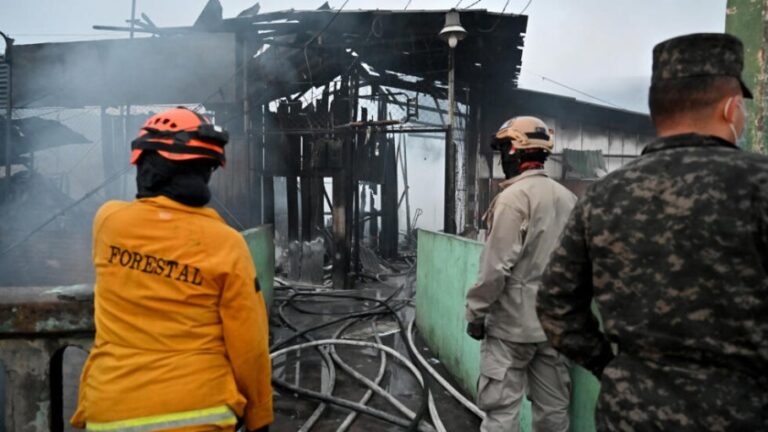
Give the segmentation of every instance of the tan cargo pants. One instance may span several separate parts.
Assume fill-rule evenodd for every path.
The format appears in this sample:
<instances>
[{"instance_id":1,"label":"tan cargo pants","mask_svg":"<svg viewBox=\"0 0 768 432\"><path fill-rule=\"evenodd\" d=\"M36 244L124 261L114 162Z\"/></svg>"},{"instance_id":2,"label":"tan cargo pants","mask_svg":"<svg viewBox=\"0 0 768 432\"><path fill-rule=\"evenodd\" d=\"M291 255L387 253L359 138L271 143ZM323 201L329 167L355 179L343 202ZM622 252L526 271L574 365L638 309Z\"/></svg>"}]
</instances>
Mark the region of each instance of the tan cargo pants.
<instances>
[{"instance_id":1,"label":"tan cargo pants","mask_svg":"<svg viewBox=\"0 0 768 432\"><path fill-rule=\"evenodd\" d=\"M478 407L486 413L486 418L481 425L480 432L518 432L520 428L519 414L523 398L526 393L532 404L533 432L567 432L569 427L568 409L571 389L571 383L565 358L551 347L548 343L514 343L491 337L486 337L481 344L481 373L478 385Z\"/></svg>"}]
</instances>

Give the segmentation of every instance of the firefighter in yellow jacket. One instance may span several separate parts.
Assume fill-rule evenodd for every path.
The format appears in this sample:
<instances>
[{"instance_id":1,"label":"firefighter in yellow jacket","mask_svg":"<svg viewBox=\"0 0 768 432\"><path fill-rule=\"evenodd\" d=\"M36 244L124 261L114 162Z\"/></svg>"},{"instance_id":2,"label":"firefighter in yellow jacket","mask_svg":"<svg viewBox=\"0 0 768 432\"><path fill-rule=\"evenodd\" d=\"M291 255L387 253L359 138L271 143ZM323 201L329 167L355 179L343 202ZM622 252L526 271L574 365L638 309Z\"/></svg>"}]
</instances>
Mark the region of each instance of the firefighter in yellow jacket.
<instances>
[{"instance_id":1,"label":"firefighter in yellow jacket","mask_svg":"<svg viewBox=\"0 0 768 432\"><path fill-rule=\"evenodd\" d=\"M208 184L212 172L223 163L227 134L204 117L188 109L177 108L150 117L133 143L132 163L137 165L137 199L131 202L109 201L98 211L93 224L93 258L96 274L95 303L96 338L81 377L78 409L71 421L74 426L95 431L232 431L240 417L248 430L266 430L272 421L271 365L268 350L268 326L265 306L248 249L240 234L226 225L215 210L204 207L210 199Z\"/></svg>"}]
</instances>

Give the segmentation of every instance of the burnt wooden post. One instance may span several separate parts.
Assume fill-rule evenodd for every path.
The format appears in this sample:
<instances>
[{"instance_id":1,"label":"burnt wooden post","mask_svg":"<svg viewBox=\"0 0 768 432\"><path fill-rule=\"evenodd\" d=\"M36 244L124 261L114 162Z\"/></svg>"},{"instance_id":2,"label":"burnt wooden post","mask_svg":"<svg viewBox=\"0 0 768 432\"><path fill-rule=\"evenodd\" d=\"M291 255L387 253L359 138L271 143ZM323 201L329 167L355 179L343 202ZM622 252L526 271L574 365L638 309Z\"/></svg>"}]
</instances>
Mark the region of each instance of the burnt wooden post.
<instances>
[{"instance_id":1,"label":"burnt wooden post","mask_svg":"<svg viewBox=\"0 0 768 432\"><path fill-rule=\"evenodd\" d=\"M377 214L376 203L376 196L373 190L376 186L374 185L369 185L368 191L369 195L369 199L368 201L370 218L369 233L371 245L377 245L379 240L379 219Z\"/></svg>"},{"instance_id":2,"label":"burnt wooden post","mask_svg":"<svg viewBox=\"0 0 768 432\"><path fill-rule=\"evenodd\" d=\"M256 151L254 158L254 165L261 170L261 185L253 184L254 189L261 186L262 200L261 204L262 208L261 216L263 224L270 224L274 225L275 221L274 175L272 171L265 163L266 157L265 153L267 146L266 140L267 136L265 129L264 113L266 110L265 105L261 105L255 106L256 110L252 111L252 125L254 133L254 147Z\"/></svg>"},{"instance_id":3,"label":"burnt wooden post","mask_svg":"<svg viewBox=\"0 0 768 432\"><path fill-rule=\"evenodd\" d=\"M294 241L299 239L299 231L298 184L297 179L296 164L290 164L286 178L287 217L288 221L288 241ZM281 140L280 151L291 156L292 161L297 154L297 148L300 137L297 135L282 133ZM278 108L278 113L279 123L284 130L289 129L290 119L295 113L286 103L281 103Z\"/></svg>"},{"instance_id":4,"label":"burnt wooden post","mask_svg":"<svg viewBox=\"0 0 768 432\"><path fill-rule=\"evenodd\" d=\"M378 145L382 152L383 178L381 189L381 234L379 240L379 249L383 257L390 258L396 256L398 247L398 198L397 175L397 165L395 149L393 140L389 140L383 127L377 133ZM377 117L379 121L387 121L388 113L387 101L381 88L377 88L377 92L380 96L378 103Z\"/></svg>"},{"instance_id":5,"label":"burnt wooden post","mask_svg":"<svg viewBox=\"0 0 768 432\"><path fill-rule=\"evenodd\" d=\"M391 258L397 255L398 249L398 194L397 165L394 141L382 134L382 140L384 152L383 165L384 163L384 174L382 188L382 201L381 205L382 225L380 243L380 250L383 257L387 258Z\"/></svg>"},{"instance_id":6,"label":"burnt wooden post","mask_svg":"<svg viewBox=\"0 0 768 432\"><path fill-rule=\"evenodd\" d=\"M352 218L351 192L352 188L352 144L353 134L342 132L338 137L338 148L334 149L338 156L334 165L332 214L333 224L333 284L335 289L346 289L350 287L350 258L351 240L349 235ZM352 118L350 99L351 95L349 77L342 77L340 88L336 92L332 106L334 125L350 123Z\"/></svg>"},{"instance_id":7,"label":"burnt wooden post","mask_svg":"<svg viewBox=\"0 0 768 432\"><path fill-rule=\"evenodd\" d=\"M300 180L301 188L300 201L301 199L301 237L302 241L311 241L314 233L313 227L312 188L313 178L315 173L312 148L314 143L311 136L303 136L300 144L302 149L301 154L301 166L300 170L301 174Z\"/></svg>"},{"instance_id":8,"label":"burnt wooden post","mask_svg":"<svg viewBox=\"0 0 768 432\"><path fill-rule=\"evenodd\" d=\"M354 243L350 242L353 254L351 258L353 262L351 266L354 273L359 273L362 268L360 257L360 230L359 226L361 222L360 213L359 198L360 180L359 182L360 173L355 171L362 168L356 164L360 143L364 142L365 134L364 129L353 128L351 131L349 143L350 147L349 154L349 162L350 192L353 203L353 207L349 213L348 211L349 219L347 226L349 239L354 239ZM359 103L359 92L361 83L358 69L356 68L351 71L350 82L349 100L350 112L350 122L354 122L358 120Z\"/></svg>"},{"instance_id":9,"label":"burnt wooden post","mask_svg":"<svg viewBox=\"0 0 768 432\"><path fill-rule=\"evenodd\" d=\"M326 193L325 189L324 176L321 174L316 174L310 183L311 189L311 197L312 225L310 228L313 238L320 235L320 230L325 229L325 197ZM327 146L320 146L316 141L312 145L312 159L314 162L314 166L321 166L321 160L323 165L327 165ZM319 107L319 114L330 124L329 106L330 90L326 85Z\"/></svg>"},{"instance_id":10,"label":"burnt wooden post","mask_svg":"<svg viewBox=\"0 0 768 432\"><path fill-rule=\"evenodd\" d=\"M466 177L465 182L466 193L465 194L465 214L463 231L467 233L474 232L478 229L478 224L479 218L477 188L478 184L477 173L478 154L482 143L481 138L482 134L479 127L481 116L481 102L477 88L471 88L467 100L469 107L464 140L465 144Z\"/></svg>"},{"instance_id":11,"label":"burnt wooden post","mask_svg":"<svg viewBox=\"0 0 768 432\"><path fill-rule=\"evenodd\" d=\"M240 90L242 97L242 104L243 126L245 146L245 154L247 159L246 170L246 178L247 186L246 195L247 209L243 212L247 219L245 223L250 226L255 226L263 223L263 201L262 188L264 176L263 147L260 124L261 112L261 105L253 95L252 86L249 76L249 63L253 55L254 43L245 35L238 35L242 42L238 45L241 49L238 70L242 70Z\"/></svg>"},{"instance_id":12,"label":"burnt wooden post","mask_svg":"<svg viewBox=\"0 0 768 432\"><path fill-rule=\"evenodd\" d=\"M328 159L326 155L327 145L324 139L314 133L303 136L302 145L301 210L302 240L311 241L320 236L320 232L324 227L324 179L321 170L327 168ZM311 108L315 118L320 119L323 125L330 126L327 122L329 115L329 89L327 85L319 102Z\"/></svg>"}]
</instances>

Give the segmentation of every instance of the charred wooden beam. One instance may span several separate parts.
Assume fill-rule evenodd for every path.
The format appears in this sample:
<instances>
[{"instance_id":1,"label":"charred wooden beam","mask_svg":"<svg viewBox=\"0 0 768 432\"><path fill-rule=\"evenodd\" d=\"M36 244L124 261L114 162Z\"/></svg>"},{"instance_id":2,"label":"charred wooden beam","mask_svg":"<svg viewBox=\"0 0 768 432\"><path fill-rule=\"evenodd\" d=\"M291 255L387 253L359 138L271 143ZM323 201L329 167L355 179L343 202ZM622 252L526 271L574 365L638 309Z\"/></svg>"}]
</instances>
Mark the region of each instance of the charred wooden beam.
<instances>
[{"instance_id":1,"label":"charred wooden beam","mask_svg":"<svg viewBox=\"0 0 768 432\"><path fill-rule=\"evenodd\" d=\"M311 241L315 230L313 230L313 220L312 193L312 185L314 173L313 166L312 141L309 136L307 139L303 139L301 144L302 148L301 189L301 237L303 241Z\"/></svg>"},{"instance_id":2,"label":"charred wooden beam","mask_svg":"<svg viewBox=\"0 0 768 432\"><path fill-rule=\"evenodd\" d=\"M325 224L324 217L325 206L324 201L326 194L323 175L314 174L310 182L311 191L310 202L312 214L311 215L311 222L310 233L313 238L318 237ZM329 109L330 93L330 88L326 86L319 102L316 107L316 111L319 117L323 119L327 122L330 121ZM321 157L321 149L317 142L312 142L312 166L319 166Z\"/></svg>"},{"instance_id":3,"label":"charred wooden beam","mask_svg":"<svg viewBox=\"0 0 768 432\"><path fill-rule=\"evenodd\" d=\"M470 103L469 108L469 116L467 124L467 129L464 136L465 150L464 154L466 171L465 185L465 214L463 231L466 232L476 231L479 226L479 213L477 195L477 188L478 184L477 171L478 152L482 144L482 133L479 128L482 119L481 102L479 91L483 91L479 88L469 94Z\"/></svg>"},{"instance_id":4,"label":"charred wooden beam","mask_svg":"<svg viewBox=\"0 0 768 432\"><path fill-rule=\"evenodd\" d=\"M298 184L297 175L294 173L286 177L287 210L288 230L288 241L295 241L299 239L299 205ZM292 150L298 149L301 144L301 137L298 135L286 135L284 138L286 148L291 150L291 153L297 156L299 155ZM282 124L284 125L287 118L295 116L300 109L295 105L281 104Z\"/></svg>"},{"instance_id":5,"label":"charred wooden beam","mask_svg":"<svg viewBox=\"0 0 768 432\"><path fill-rule=\"evenodd\" d=\"M398 243L398 226L397 222L398 212L397 204L398 200L397 179L397 164L395 154L394 142L388 138L384 130L379 130L376 137L379 141L379 147L384 150L383 166L382 203L381 209L382 215L382 225L379 249L382 255L386 258L390 258L397 255ZM378 106L378 116L379 120L385 120L387 116L387 98L380 98ZM376 90L384 94L382 89L379 86Z\"/></svg>"},{"instance_id":6,"label":"charred wooden beam","mask_svg":"<svg viewBox=\"0 0 768 432\"><path fill-rule=\"evenodd\" d=\"M397 256L398 250L399 229L398 228L398 192L397 165L394 141L384 136L383 140L385 156L383 161L384 165L384 182L382 185L382 205L381 209L382 217L382 222L380 242L380 251L383 257L390 258Z\"/></svg>"},{"instance_id":7,"label":"charred wooden beam","mask_svg":"<svg viewBox=\"0 0 768 432\"><path fill-rule=\"evenodd\" d=\"M275 209L274 176L265 169L265 153L266 145L264 113L268 110L265 106L259 105L253 119L253 126L254 130L257 156L261 159L262 182L261 186L262 200L262 219L264 224L275 224ZM258 185L253 186L258 188Z\"/></svg>"},{"instance_id":8,"label":"charred wooden beam","mask_svg":"<svg viewBox=\"0 0 768 432\"><path fill-rule=\"evenodd\" d=\"M247 64L251 57L251 42L243 38L239 38L237 46L239 51L238 55L239 61L238 68L241 72L239 77L242 81L240 85L240 90L243 121L246 163L247 170L246 175L247 182L246 199L247 207L244 212L247 219L246 223L249 227L263 224L263 186L264 172L263 149L263 136L260 126L263 122L262 106L249 97L250 76L248 67L239 67Z\"/></svg>"},{"instance_id":9,"label":"charred wooden beam","mask_svg":"<svg viewBox=\"0 0 768 432\"><path fill-rule=\"evenodd\" d=\"M333 231L333 284L336 289L346 289L350 287L350 239L349 235L352 216L352 204L351 200L352 178L351 168L352 158L352 134L344 134L340 142L340 165L333 178L333 205L332 209ZM339 124L352 121L351 113L349 77L342 77L341 86L336 92L331 109L333 117Z\"/></svg>"}]
</instances>

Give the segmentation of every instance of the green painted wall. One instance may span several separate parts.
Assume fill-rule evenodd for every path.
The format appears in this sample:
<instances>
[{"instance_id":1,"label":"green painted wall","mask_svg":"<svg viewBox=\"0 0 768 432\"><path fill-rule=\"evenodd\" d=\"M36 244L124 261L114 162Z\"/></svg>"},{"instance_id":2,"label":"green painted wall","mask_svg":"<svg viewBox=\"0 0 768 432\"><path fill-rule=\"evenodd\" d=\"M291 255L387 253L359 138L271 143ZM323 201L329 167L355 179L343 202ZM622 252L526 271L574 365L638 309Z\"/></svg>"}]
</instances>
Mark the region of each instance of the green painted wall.
<instances>
[{"instance_id":1,"label":"green painted wall","mask_svg":"<svg viewBox=\"0 0 768 432\"><path fill-rule=\"evenodd\" d=\"M262 225L242 232L249 249L256 268L258 280L268 308L271 308L273 296L275 261L275 253L273 225Z\"/></svg>"},{"instance_id":2,"label":"green painted wall","mask_svg":"<svg viewBox=\"0 0 768 432\"><path fill-rule=\"evenodd\" d=\"M483 247L482 243L447 234L418 230L417 261L416 317L418 329L431 349L450 372L465 392L476 395L476 385L479 373L479 342L468 337L465 333L464 309L466 293L476 280L480 255ZM594 411L600 384L590 373L577 366L571 369L573 392L571 406L571 432L594 432ZM526 401L521 416L522 431L531 431L530 404Z\"/></svg>"},{"instance_id":3,"label":"green painted wall","mask_svg":"<svg viewBox=\"0 0 768 432\"><path fill-rule=\"evenodd\" d=\"M765 124L768 113L768 86L766 82L768 74L766 59L768 48L768 14L768 0L728 0L726 14L726 32L734 35L740 38L744 44L745 50L745 64L743 76L747 85L751 90L755 99L747 104L750 115L747 131L747 149L763 153L768 153L768 132Z\"/></svg>"},{"instance_id":4,"label":"green painted wall","mask_svg":"<svg viewBox=\"0 0 768 432\"><path fill-rule=\"evenodd\" d=\"M481 243L464 239L460 237L427 231L418 230L417 259L416 316L418 329L437 356L454 375L459 383L472 395L476 395L476 384L479 371L479 342L472 339L465 334L466 324L464 320L465 292L473 285L477 275L479 259L482 248Z\"/></svg>"}]
</instances>

